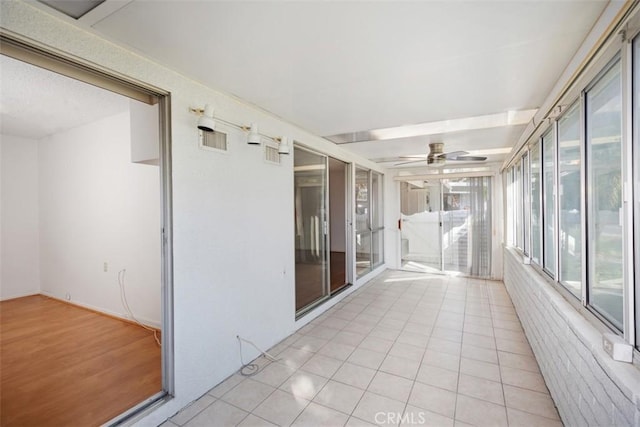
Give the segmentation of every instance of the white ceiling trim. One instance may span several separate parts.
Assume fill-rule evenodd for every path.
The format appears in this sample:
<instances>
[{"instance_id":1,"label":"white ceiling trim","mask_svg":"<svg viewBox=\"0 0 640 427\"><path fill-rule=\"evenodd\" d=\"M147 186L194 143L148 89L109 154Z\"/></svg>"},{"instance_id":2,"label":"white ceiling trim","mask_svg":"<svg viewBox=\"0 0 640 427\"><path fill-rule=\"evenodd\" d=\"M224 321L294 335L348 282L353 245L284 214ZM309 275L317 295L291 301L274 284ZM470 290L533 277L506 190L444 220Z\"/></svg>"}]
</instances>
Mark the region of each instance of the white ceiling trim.
<instances>
[{"instance_id":1,"label":"white ceiling trim","mask_svg":"<svg viewBox=\"0 0 640 427\"><path fill-rule=\"evenodd\" d=\"M538 109L529 109L527 110L512 110L500 113L483 115L478 116L430 122L412 125L408 125L372 130L366 132L350 133L330 136L326 138L337 143L350 143L371 141L390 140L402 138L443 134L464 131L488 129L500 127L522 125L529 123L531 119L536 113ZM364 139L358 138L358 135L362 135Z\"/></svg>"}]
</instances>

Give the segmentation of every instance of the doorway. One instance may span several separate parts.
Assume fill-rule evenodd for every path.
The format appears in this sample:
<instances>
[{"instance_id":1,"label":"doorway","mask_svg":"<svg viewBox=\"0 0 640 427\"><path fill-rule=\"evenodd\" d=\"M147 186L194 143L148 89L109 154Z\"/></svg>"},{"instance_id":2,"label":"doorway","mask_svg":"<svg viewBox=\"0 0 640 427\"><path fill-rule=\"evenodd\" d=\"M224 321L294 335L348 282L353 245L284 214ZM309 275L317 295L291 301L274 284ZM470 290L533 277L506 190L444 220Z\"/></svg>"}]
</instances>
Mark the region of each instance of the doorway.
<instances>
[{"instance_id":1,"label":"doorway","mask_svg":"<svg viewBox=\"0 0 640 427\"><path fill-rule=\"evenodd\" d=\"M473 177L471 178L439 179L401 182L401 252L402 268L406 270L428 272L448 272L475 277L489 277L491 273L491 177Z\"/></svg>"},{"instance_id":2,"label":"doorway","mask_svg":"<svg viewBox=\"0 0 640 427\"><path fill-rule=\"evenodd\" d=\"M84 423L118 423L173 393L171 189L168 94L78 63L3 35L1 48L3 68L2 104L17 110L27 102L29 114L43 119L34 124L14 114L11 121L3 120L2 161L31 165L27 168L3 169L3 198L15 193L30 204L3 204L3 210L12 209L13 218L35 217L31 231L22 221L20 225L33 236L29 252L10 242L13 227L3 228L3 268L17 266L4 261L20 256L22 272L35 271L33 286L27 289L18 281L2 281L2 329L20 334L20 339L2 340L3 365L2 424L18 415L21 423L34 424L44 416L48 423L67 424L72 420ZM38 378L41 390L25 374L33 369L23 369L23 347L38 344L38 354L27 361L44 369ZM91 350L121 361L114 365L111 360L101 364L83 347L91 343ZM150 370L148 376L140 366L125 368L134 363L141 357ZM4 179L6 173L29 175L30 180ZM126 381L149 385L136 394ZM84 405L78 398L99 403L100 412ZM119 390L119 398L104 401L101 397ZM49 117L66 119L57 123L46 124ZM55 394L55 402L42 392L47 390ZM50 334L50 327L64 323L69 327L56 327ZM55 345L71 352L55 351ZM80 338L85 331L92 340ZM57 406L56 419L50 406ZM43 315L46 321L33 321ZM4 91L4 84L15 89ZM118 349L127 351L116 357ZM26 381L31 387L19 386ZM36 108L47 108L46 114Z\"/></svg>"},{"instance_id":3,"label":"doorway","mask_svg":"<svg viewBox=\"0 0 640 427\"><path fill-rule=\"evenodd\" d=\"M342 161L295 145L294 150L295 243L295 288L296 314L301 315L350 284L349 263L349 246L348 221L349 217L347 191L349 180L349 165Z\"/></svg>"}]
</instances>

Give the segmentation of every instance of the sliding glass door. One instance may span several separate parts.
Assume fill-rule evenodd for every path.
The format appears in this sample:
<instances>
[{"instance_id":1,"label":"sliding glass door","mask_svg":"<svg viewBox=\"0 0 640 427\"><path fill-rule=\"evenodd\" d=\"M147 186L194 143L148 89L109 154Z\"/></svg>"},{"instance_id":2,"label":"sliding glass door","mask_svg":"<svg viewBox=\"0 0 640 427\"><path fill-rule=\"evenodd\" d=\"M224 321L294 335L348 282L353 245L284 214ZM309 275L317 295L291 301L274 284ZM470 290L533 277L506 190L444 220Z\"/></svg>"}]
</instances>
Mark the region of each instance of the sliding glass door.
<instances>
[{"instance_id":1,"label":"sliding glass door","mask_svg":"<svg viewBox=\"0 0 640 427\"><path fill-rule=\"evenodd\" d=\"M311 305L327 296L329 292L327 285L328 269L327 238L327 157L296 147L294 151L295 212L295 256L296 268L295 272L296 284L296 312Z\"/></svg>"},{"instance_id":2,"label":"sliding glass door","mask_svg":"<svg viewBox=\"0 0 640 427\"><path fill-rule=\"evenodd\" d=\"M449 180L442 180L443 196L443 212L442 219L443 269L447 271L458 272L468 276L483 277L490 277L491 231L490 188L490 177L478 177Z\"/></svg>"},{"instance_id":3,"label":"sliding glass door","mask_svg":"<svg viewBox=\"0 0 640 427\"><path fill-rule=\"evenodd\" d=\"M444 271L461 273L465 275L479 277L489 277L491 273L491 199L491 178L487 177L468 178L405 182L401 183L401 255L403 268L414 271L433 272Z\"/></svg>"},{"instance_id":4,"label":"sliding glass door","mask_svg":"<svg viewBox=\"0 0 640 427\"><path fill-rule=\"evenodd\" d=\"M295 245L295 273L296 313L300 315L350 284L349 263L351 240L348 227L350 217L347 190L349 186L349 165L339 160L299 147L294 147Z\"/></svg>"},{"instance_id":5,"label":"sliding glass door","mask_svg":"<svg viewBox=\"0 0 640 427\"><path fill-rule=\"evenodd\" d=\"M349 165L342 161L330 157L328 160L329 164L329 243L330 294L332 294L340 290L349 284L349 276L347 268L350 251L347 243L351 241L348 234L348 196L347 192L349 180Z\"/></svg>"},{"instance_id":6,"label":"sliding glass door","mask_svg":"<svg viewBox=\"0 0 640 427\"><path fill-rule=\"evenodd\" d=\"M357 168L355 178L356 227L356 274L358 279L383 263L384 224L382 211L383 207L382 175L369 169Z\"/></svg>"},{"instance_id":7,"label":"sliding glass door","mask_svg":"<svg viewBox=\"0 0 640 427\"><path fill-rule=\"evenodd\" d=\"M403 268L421 271L438 271L442 270L441 230L441 205L442 199L440 182L436 180L432 182L426 181L401 182L401 254Z\"/></svg>"}]
</instances>

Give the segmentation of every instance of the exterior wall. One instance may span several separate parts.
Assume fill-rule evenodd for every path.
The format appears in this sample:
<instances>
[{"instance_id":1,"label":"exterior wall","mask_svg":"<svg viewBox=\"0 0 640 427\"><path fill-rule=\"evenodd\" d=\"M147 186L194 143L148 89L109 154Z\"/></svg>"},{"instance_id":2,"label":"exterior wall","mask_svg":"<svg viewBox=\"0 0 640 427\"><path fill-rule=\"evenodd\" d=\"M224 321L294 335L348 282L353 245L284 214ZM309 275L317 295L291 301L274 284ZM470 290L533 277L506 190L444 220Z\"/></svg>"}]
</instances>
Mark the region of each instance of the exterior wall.
<instances>
[{"instance_id":1,"label":"exterior wall","mask_svg":"<svg viewBox=\"0 0 640 427\"><path fill-rule=\"evenodd\" d=\"M548 281L532 267L522 263L522 259L513 249L504 249L504 281L544 377L564 424L568 426L601 425L640 425L640 372L635 365L612 360L602 349L601 332L559 294Z\"/></svg>"}]
</instances>

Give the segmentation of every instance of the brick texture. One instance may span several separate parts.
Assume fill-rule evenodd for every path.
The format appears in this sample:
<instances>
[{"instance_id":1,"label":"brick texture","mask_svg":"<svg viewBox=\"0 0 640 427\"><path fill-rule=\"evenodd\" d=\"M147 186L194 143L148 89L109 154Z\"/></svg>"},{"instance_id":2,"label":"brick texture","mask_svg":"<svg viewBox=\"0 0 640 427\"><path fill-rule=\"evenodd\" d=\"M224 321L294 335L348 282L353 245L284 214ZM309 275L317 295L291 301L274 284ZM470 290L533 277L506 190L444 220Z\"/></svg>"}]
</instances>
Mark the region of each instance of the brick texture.
<instances>
[{"instance_id":1,"label":"brick texture","mask_svg":"<svg viewBox=\"0 0 640 427\"><path fill-rule=\"evenodd\" d=\"M504 282L515 308L563 422L567 426L593 425L602 426L640 425L640 411L634 402L640 394L640 390L629 390L611 370L603 368L604 365L622 363L604 359L608 356L596 350L600 345L594 338L600 337L595 327L588 325L583 317L554 290L552 286L531 267L522 263L520 257L510 249L505 249ZM633 366L627 364L626 369L640 376L640 372Z\"/></svg>"}]
</instances>

